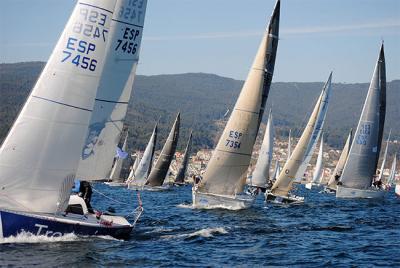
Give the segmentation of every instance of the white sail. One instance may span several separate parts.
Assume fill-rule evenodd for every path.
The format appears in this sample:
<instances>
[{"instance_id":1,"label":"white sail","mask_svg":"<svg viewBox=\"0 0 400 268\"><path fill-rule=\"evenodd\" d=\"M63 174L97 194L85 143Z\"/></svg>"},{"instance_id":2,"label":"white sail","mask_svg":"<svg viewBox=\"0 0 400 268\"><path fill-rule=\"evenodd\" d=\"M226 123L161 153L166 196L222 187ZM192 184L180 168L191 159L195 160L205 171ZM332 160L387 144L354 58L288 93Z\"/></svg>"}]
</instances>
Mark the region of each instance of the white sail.
<instances>
[{"instance_id":1,"label":"white sail","mask_svg":"<svg viewBox=\"0 0 400 268\"><path fill-rule=\"evenodd\" d=\"M330 178L329 183L328 181L327 187L331 189L336 189L337 184L342 174L345 163L347 160L348 155L350 150L350 146L353 138L353 130L351 129L348 137L342 151L334 171Z\"/></svg>"},{"instance_id":2,"label":"white sail","mask_svg":"<svg viewBox=\"0 0 400 268\"><path fill-rule=\"evenodd\" d=\"M387 155L389 144L391 134L391 130L390 130L386 144L386 147L384 153L383 159L381 165L380 172L378 178L379 181L382 181L384 168L385 167Z\"/></svg>"},{"instance_id":3,"label":"white sail","mask_svg":"<svg viewBox=\"0 0 400 268\"><path fill-rule=\"evenodd\" d=\"M278 178L280 171L280 167L279 162L280 161L276 160L274 173L272 177L272 180L274 181Z\"/></svg>"},{"instance_id":4,"label":"white sail","mask_svg":"<svg viewBox=\"0 0 400 268\"><path fill-rule=\"evenodd\" d=\"M278 0L266 31L263 37L257 53L249 73L225 128L218 142L206 169L203 178L198 187L198 192L235 196L237 190L243 187L253 148L261 121L272 78L278 42L279 28L279 19L280 3Z\"/></svg>"},{"instance_id":5,"label":"white sail","mask_svg":"<svg viewBox=\"0 0 400 268\"><path fill-rule=\"evenodd\" d=\"M394 181L396 172L396 166L397 158L396 154L395 154L391 167L389 177L387 179L387 183L388 185L392 185Z\"/></svg>"},{"instance_id":6,"label":"white sail","mask_svg":"<svg viewBox=\"0 0 400 268\"><path fill-rule=\"evenodd\" d=\"M107 176L112 164L115 152L115 148L119 141L123 124L131 94L137 65L138 63L144 23L147 1L118 0L115 9L111 25L110 36L110 41L108 47L109 51L97 94L92 117L90 123L85 144L82 150L81 159L78 171L77 176L86 180L94 180L103 179Z\"/></svg>"},{"instance_id":7,"label":"white sail","mask_svg":"<svg viewBox=\"0 0 400 268\"><path fill-rule=\"evenodd\" d=\"M344 187L363 190L371 187L376 170L382 136L381 134L384 127L386 96L386 81L385 66L384 49L382 44L381 50L375 68L368 92L359 121L346 163L342 174L341 181Z\"/></svg>"},{"instance_id":8,"label":"white sail","mask_svg":"<svg viewBox=\"0 0 400 268\"><path fill-rule=\"evenodd\" d=\"M317 101L313 111L307 124L292 154L289 159L285 164L277 180L273 185L271 189L271 193L278 196L287 196L292 187L293 182L300 166L301 165L309 147L310 141L314 139L316 134L318 138L318 132L315 132L315 129L320 129L320 126L323 124L323 120L319 120L322 117L321 111L325 110L326 112L327 106L327 101L329 94L325 92L330 90L330 85L331 81L332 73L331 73L328 80L323 89ZM315 127L318 125L319 127Z\"/></svg>"},{"instance_id":9,"label":"white sail","mask_svg":"<svg viewBox=\"0 0 400 268\"><path fill-rule=\"evenodd\" d=\"M262 145L260 150L258 159L254 171L252 175L252 186L265 187L268 181L269 177L270 164L271 164L273 149L274 136L272 112L270 112L268 120Z\"/></svg>"},{"instance_id":10,"label":"white sail","mask_svg":"<svg viewBox=\"0 0 400 268\"><path fill-rule=\"evenodd\" d=\"M313 130L312 137L309 142L307 146L306 153L304 157L303 161L298 170L296 174L296 178L303 178L306 170L311 159L316 146L322 132L327 112L329 104L331 88L332 72L324 86L325 90L323 91L324 93L322 96L322 102L323 104L318 114L317 122Z\"/></svg>"},{"instance_id":11,"label":"white sail","mask_svg":"<svg viewBox=\"0 0 400 268\"><path fill-rule=\"evenodd\" d=\"M74 178L78 166L80 152L83 146L85 137L92 112L97 89L105 60L105 53L115 1L79 0L57 44L26 102L0 149L0 207L17 210L52 213L60 210L60 204L66 204L65 200L59 200L60 193L67 188L64 182Z\"/></svg>"},{"instance_id":12,"label":"white sail","mask_svg":"<svg viewBox=\"0 0 400 268\"><path fill-rule=\"evenodd\" d=\"M312 183L319 184L321 183L323 175L323 135L321 135L319 152L318 155L316 164L313 176Z\"/></svg>"},{"instance_id":13,"label":"white sail","mask_svg":"<svg viewBox=\"0 0 400 268\"><path fill-rule=\"evenodd\" d=\"M117 154L117 157L114 163L114 165L111 171L110 175L110 179L115 182L121 182L125 180L121 178L121 174L123 163L125 159L118 156ZM122 151L125 152L127 151L127 143L128 133L127 133L122 147Z\"/></svg>"},{"instance_id":14,"label":"white sail","mask_svg":"<svg viewBox=\"0 0 400 268\"><path fill-rule=\"evenodd\" d=\"M153 132L148 143L138 166L134 173L134 175L130 182L130 184L138 186L143 186L145 183L150 172L153 160L153 159L155 148L157 137L157 123L154 128Z\"/></svg>"},{"instance_id":15,"label":"white sail","mask_svg":"<svg viewBox=\"0 0 400 268\"><path fill-rule=\"evenodd\" d=\"M128 180L131 180L133 177L135 172L139 165L141 158L139 152L136 155L136 156L135 160L131 168L130 172L128 176Z\"/></svg>"}]
</instances>

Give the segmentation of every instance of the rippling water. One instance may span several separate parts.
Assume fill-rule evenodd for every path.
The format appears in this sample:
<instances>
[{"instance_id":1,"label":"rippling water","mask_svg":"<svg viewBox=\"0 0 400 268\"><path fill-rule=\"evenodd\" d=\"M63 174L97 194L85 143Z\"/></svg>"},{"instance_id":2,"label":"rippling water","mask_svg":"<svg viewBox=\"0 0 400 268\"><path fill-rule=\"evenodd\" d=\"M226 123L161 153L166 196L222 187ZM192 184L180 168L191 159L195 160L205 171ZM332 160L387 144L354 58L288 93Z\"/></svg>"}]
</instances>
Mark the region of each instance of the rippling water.
<instances>
[{"instance_id":1,"label":"rippling water","mask_svg":"<svg viewBox=\"0 0 400 268\"><path fill-rule=\"evenodd\" d=\"M182 187L163 192L143 192L142 196L145 212L129 241L121 241L108 237L99 238L68 236L54 239L24 236L0 240L0 266L26 266L53 267L90 265L111 267L120 266L139 266L143 267L164 266L287 266L310 267L368 267L381 266L400 267L400 200L391 192L384 201L348 200L336 200L333 195L319 194L317 190L305 191L300 185L299 194L306 195L306 204L287 206L266 205L260 197L252 209L241 211L211 210L191 210L191 187ZM132 203L132 208L137 204L135 192L120 188L111 188L102 184L95 184L96 189L114 198ZM126 206L114 203L95 194L92 202L101 210L113 205L119 212L128 213L131 209Z\"/></svg>"}]
</instances>

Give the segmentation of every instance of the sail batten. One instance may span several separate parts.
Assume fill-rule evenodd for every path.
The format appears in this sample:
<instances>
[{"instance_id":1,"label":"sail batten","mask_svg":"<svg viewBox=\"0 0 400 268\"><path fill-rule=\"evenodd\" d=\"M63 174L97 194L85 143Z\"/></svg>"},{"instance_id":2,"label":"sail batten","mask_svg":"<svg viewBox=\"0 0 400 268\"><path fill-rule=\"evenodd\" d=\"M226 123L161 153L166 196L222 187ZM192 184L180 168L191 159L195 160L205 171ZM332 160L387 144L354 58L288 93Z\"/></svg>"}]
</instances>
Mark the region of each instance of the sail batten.
<instances>
[{"instance_id":1,"label":"sail batten","mask_svg":"<svg viewBox=\"0 0 400 268\"><path fill-rule=\"evenodd\" d=\"M385 108L381 107L386 105L386 81L385 66L384 49L382 44L378 59L375 68L367 95L352 143L347 161L344 168L341 180L343 186L358 189L366 189L371 187L376 170L379 154L385 115L380 114L385 112Z\"/></svg>"},{"instance_id":2,"label":"sail batten","mask_svg":"<svg viewBox=\"0 0 400 268\"><path fill-rule=\"evenodd\" d=\"M252 151L261 122L270 88L273 74L278 43L279 29L280 1L278 0L276 4L269 23L247 77L228 121L208 164L202 180L198 187L198 192L235 196L238 191L243 188L245 182L246 174L250 161ZM273 37L269 37L272 33Z\"/></svg>"}]
</instances>

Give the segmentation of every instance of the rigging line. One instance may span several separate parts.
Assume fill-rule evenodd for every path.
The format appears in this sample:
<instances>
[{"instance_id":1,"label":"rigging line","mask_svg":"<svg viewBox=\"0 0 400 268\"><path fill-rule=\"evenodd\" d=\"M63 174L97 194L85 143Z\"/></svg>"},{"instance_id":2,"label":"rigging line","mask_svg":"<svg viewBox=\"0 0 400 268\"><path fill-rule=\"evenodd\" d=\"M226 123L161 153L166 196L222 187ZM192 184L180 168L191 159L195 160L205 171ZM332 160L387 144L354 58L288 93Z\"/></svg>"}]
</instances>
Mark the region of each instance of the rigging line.
<instances>
[{"instance_id":1,"label":"rigging line","mask_svg":"<svg viewBox=\"0 0 400 268\"><path fill-rule=\"evenodd\" d=\"M97 193L106 198L114 202L121 204L127 205L131 205L131 204L117 200L110 197L97 190L92 186L92 190Z\"/></svg>"}]
</instances>

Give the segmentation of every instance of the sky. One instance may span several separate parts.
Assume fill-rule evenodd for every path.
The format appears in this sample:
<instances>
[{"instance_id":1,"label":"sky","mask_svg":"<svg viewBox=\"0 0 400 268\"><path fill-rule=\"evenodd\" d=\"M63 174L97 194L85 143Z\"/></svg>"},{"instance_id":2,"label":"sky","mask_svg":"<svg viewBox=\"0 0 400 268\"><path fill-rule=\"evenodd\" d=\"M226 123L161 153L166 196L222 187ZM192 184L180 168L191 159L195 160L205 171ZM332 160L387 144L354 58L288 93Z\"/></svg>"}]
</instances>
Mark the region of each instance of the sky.
<instances>
[{"instance_id":1,"label":"sky","mask_svg":"<svg viewBox=\"0 0 400 268\"><path fill-rule=\"evenodd\" d=\"M400 79L400 0L281 0L280 38L273 82L302 82L325 81L328 77L330 70L334 72L333 81L349 83L370 81L381 43L384 39L387 67L387 80ZM148 75L196 72L211 73L237 79L245 79L274 6L275 0L148 0L147 11L138 74ZM69 17L76 2L75 0L0 0L0 62L7 63L26 61L46 61L49 56Z\"/></svg>"}]
</instances>

